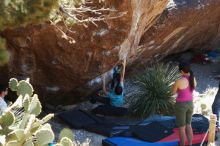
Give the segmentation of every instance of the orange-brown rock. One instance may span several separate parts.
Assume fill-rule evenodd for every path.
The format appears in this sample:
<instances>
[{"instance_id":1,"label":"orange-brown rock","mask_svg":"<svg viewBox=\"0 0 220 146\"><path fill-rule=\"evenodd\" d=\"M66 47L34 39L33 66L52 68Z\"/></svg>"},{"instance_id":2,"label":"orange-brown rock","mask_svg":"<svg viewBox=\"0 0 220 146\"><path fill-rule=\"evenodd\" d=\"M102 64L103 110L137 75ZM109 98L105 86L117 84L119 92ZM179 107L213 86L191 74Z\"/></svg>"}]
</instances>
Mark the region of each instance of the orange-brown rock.
<instances>
[{"instance_id":1,"label":"orange-brown rock","mask_svg":"<svg viewBox=\"0 0 220 146\"><path fill-rule=\"evenodd\" d=\"M186 0L172 0L164 11L159 20L149 29L144 34L141 39L138 50L140 56L137 60L146 60L145 58L153 59L151 58L160 59L170 54L171 54L183 51L189 49L202 49L215 48L220 45L220 8L220 0L200 0L196 1Z\"/></svg>"},{"instance_id":2,"label":"orange-brown rock","mask_svg":"<svg viewBox=\"0 0 220 146\"><path fill-rule=\"evenodd\" d=\"M54 104L69 104L84 100L87 95L99 87L101 82L100 75L111 70L116 63L127 56L130 64L138 63L148 61L157 58L161 58L169 54L192 48L212 47L218 43L220 36L220 8L220 1L216 0L202 0L198 1L182 0L170 0L167 6L168 0L106 0L106 6L114 7L121 12L127 12L127 15L117 19L105 22L99 22L97 27L91 23L87 28L81 25L75 25L71 30L75 33L68 33L68 35L75 39L76 43L70 44L55 27L49 24L34 25L30 25L24 28L19 28L15 30L7 30L3 32L3 36L7 39L8 44L11 55L10 63L8 64L9 68L10 77L16 77L20 79L30 77L33 84L42 101L48 102ZM128 57L135 55L132 59Z\"/></svg>"},{"instance_id":3,"label":"orange-brown rock","mask_svg":"<svg viewBox=\"0 0 220 146\"><path fill-rule=\"evenodd\" d=\"M11 55L9 66L10 77L15 77L19 79L30 77L32 85L33 84L42 101L43 101L55 104L70 104L79 101L94 89L96 89L101 80L97 77L103 73L110 70L117 62L128 54L130 50L134 49L138 46L140 39L143 34L153 23L159 16L167 5L167 0L105 0L105 6L115 7L120 12L127 12L127 14L120 18L105 22L98 23L98 27L90 23L87 28L81 25L74 25L71 29L74 33L68 33L68 36L72 37L77 42L71 44L68 40L64 39L61 33L53 26L49 24L34 25L30 25L24 28L19 28L15 30L5 30L2 35L7 39L8 45Z\"/></svg>"}]
</instances>

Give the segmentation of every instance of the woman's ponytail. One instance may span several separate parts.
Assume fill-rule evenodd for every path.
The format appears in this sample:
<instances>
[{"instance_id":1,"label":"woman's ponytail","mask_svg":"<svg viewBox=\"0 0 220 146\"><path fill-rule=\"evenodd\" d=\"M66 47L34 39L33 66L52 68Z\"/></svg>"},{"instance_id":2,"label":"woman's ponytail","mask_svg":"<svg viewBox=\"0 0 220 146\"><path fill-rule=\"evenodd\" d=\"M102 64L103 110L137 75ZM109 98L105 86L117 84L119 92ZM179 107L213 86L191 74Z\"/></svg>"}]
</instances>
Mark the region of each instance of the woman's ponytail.
<instances>
[{"instance_id":1,"label":"woman's ponytail","mask_svg":"<svg viewBox=\"0 0 220 146\"><path fill-rule=\"evenodd\" d=\"M190 73L189 81L189 85L191 90L194 90L195 86L194 77L194 75L190 67L190 64L185 62L181 62L179 65L179 70L184 72L185 73Z\"/></svg>"},{"instance_id":2,"label":"woman's ponytail","mask_svg":"<svg viewBox=\"0 0 220 146\"><path fill-rule=\"evenodd\" d=\"M195 86L194 79L194 75L192 71L191 69L189 73L190 73L189 81L190 89L193 90L194 90Z\"/></svg>"}]
</instances>

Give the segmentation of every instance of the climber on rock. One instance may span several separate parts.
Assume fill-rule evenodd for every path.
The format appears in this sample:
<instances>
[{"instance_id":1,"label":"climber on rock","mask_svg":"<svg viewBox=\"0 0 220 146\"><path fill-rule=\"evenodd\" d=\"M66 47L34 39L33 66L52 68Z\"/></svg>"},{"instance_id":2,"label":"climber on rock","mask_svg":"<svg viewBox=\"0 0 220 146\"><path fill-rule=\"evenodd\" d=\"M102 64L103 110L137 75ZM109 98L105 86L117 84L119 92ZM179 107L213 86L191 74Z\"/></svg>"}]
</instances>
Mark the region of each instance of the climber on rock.
<instances>
[{"instance_id":1,"label":"climber on rock","mask_svg":"<svg viewBox=\"0 0 220 146\"><path fill-rule=\"evenodd\" d=\"M114 90L116 86L117 85L121 83L121 77L122 73L123 65L124 64L120 63L118 64L113 68L113 72L112 79L110 85L110 90ZM105 84L106 79L105 81L105 76L103 76L103 82L104 80L103 85L103 91L105 87L106 82Z\"/></svg>"},{"instance_id":2,"label":"climber on rock","mask_svg":"<svg viewBox=\"0 0 220 146\"><path fill-rule=\"evenodd\" d=\"M124 77L125 73L126 59L124 59L122 63L122 66L118 65L118 66L114 68L113 73L113 78L108 92L106 88L106 82L105 84L106 79L105 78L105 74L103 77L103 91L105 95L106 96L96 96L91 98L91 103L95 103L98 102L113 106L118 107L122 107L124 104L124 95L123 91L124 87Z\"/></svg>"}]
</instances>

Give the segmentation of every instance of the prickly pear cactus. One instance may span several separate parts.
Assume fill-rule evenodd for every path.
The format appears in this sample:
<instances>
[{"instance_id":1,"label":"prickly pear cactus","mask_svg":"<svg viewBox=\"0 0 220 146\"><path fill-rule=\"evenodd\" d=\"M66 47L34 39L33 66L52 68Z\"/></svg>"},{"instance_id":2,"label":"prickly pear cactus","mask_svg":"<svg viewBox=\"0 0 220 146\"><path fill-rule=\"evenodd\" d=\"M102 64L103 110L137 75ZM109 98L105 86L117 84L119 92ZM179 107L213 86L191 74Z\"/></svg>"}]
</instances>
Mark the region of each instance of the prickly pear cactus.
<instances>
[{"instance_id":1,"label":"prickly pear cactus","mask_svg":"<svg viewBox=\"0 0 220 146\"><path fill-rule=\"evenodd\" d=\"M58 143L53 146L76 146L78 145L74 142L73 141L73 137L74 139L72 130L68 129L69 128L65 128L60 132L59 139L59 143Z\"/></svg>"},{"instance_id":2,"label":"prickly pear cactus","mask_svg":"<svg viewBox=\"0 0 220 146\"><path fill-rule=\"evenodd\" d=\"M28 113L34 114L34 115L38 116L41 112L42 107L37 95L35 94L31 99L30 103L28 107Z\"/></svg>"},{"instance_id":3,"label":"prickly pear cactus","mask_svg":"<svg viewBox=\"0 0 220 146\"><path fill-rule=\"evenodd\" d=\"M74 136L73 138L73 134L72 130L71 130L67 128L63 128L65 129L61 130L59 138L60 140L65 137L70 138L68 139L73 140Z\"/></svg>"},{"instance_id":4,"label":"prickly pear cactus","mask_svg":"<svg viewBox=\"0 0 220 146\"><path fill-rule=\"evenodd\" d=\"M54 145L67 146L72 146L73 144L70 138L73 138L72 131L67 129L63 130L61 134L59 135L63 135L58 144L51 144L54 140L54 134L51 127L47 122L55 115L50 113L41 119L36 118L41 113L42 107L37 95L35 93L33 96L33 90L32 86L29 82L29 79L25 80L17 81L17 79L12 78L9 82L9 86L11 90L17 92L18 97L16 101L12 105L6 109L0 117L0 146L47 146L50 144Z\"/></svg>"},{"instance_id":5,"label":"prickly pear cactus","mask_svg":"<svg viewBox=\"0 0 220 146\"><path fill-rule=\"evenodd\" d=\"M31 100L29 95L26 94L22 102L22 104L24 108L25 111L28 111L29 106L31 101L29 100Z\"/></svg>"},{"instance_id":6,"label":"prickly pear cactus","mask_svg":"<svg viewBox=\"0 0 220 146\"><path fill-rule=\"evenodd\" d=\"M25 139L25 131L22 129L15 129L13 132L9 133L10 134L6 137L9 139L13 141L22 141L20 140Z\"/></svg>"},{"instance_id":7,"label":"prickly pear cactus","mask_svg":"<svg viewBox=\"0 0 220 146\"><path fill-rule=\"evenodd\" d=\"M13 91L17 91L17 87L18 83L17 79L13 78L12 77L9 81L9 88Z\"/></svg>"},{"instance_id":8,"label":"prickly pear cactus","mask_svg":"<svg viewBox=\"0 0 220 146\"><path fill-rule=\"evenodd\" d=\"M63 146L73 146L73 143L69 138L65 137L61 139L60 144Z\"/></svg>"},{"instance_id":9,"label":"prickly pear cactus","mask_svg":"<svg viewBox=\"0 0 220 146\"><path fill-rule=\"evenodd\" d=\"M9 87L12 91L16 91L16 92L18 96L22 95L23 97L27 94L30 96L32 96L34 91L32 86L29 82L29 78L25 80L22 80L18 82L17 79L13 78L11 79L10 79L9 83Z\"/></svg>"},{"instance_id":10,"label":"prickly pear cactus","mask_svg":"<svg viewBox=\"0 0 220 146\"><path fill-rule=\"evenodd\" d=\"M34 95L33 94L33 90L34 92L32 85L27 81L25 81L23 80L19 82L17 88L17 95L22 95L23 97L27 94L30 96Z\"/></svg>"},{"instance_id":11,"label":"prickly pear cactus","mask_svg":"<svg viewBox=\"0 0 220 146\"><path fill-rule=\"evenodd\" d=\"M52 130L48 128L43 128L39 130L35 133L36 139L36 143L41 146L43 146L47 144L48 144L54 140L54 134Z\"/></svg>"},{"instance_id":12,"label":"prickly pear cactus","mask_svg":"<svg viewBox=\"0 0 220 146\"><path fill-rule=\"evenodd\" d=\"M15 121L15 117L13 113L9 111L4 113L3 114L0 118L0 124L2 128L11 126L14 122Z\"/></svg>"}]
</instances>

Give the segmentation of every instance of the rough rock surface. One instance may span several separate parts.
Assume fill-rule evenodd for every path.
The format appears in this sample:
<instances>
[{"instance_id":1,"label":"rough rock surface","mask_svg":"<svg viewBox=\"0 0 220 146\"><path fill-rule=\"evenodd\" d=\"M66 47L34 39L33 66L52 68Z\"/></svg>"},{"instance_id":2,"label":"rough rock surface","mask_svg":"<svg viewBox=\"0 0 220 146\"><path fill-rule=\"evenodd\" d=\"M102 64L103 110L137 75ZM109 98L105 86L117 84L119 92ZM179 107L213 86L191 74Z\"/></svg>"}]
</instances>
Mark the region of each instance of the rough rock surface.
<instances>
[{"instance_id":1,"label":"rough rock surface","mask_svg":"<svg viewBox=\"0 0 220 146\"><path fill-rule=\"evenodd\" d=\"M152 60L152 58L159 59L170 54L183 51L189 49L201 49L214 48L220 45L220 11L219 7L220 5L220 1L216 0L194 0L196 1L188 0L170 0L166 8L160 18L155 25L148 29L142 37L139 46L138 51L141 57L138 58L138 60L145 60L142 58L148 58Z\"/></svg>"},{"instance_id":2,"label":"rough rock surface","mask_svg":"<svg viewBox=\"0 0 220 146\"><path fill-rule=\"evenodd\" d=\"M24 28L19 28L15 30L7 30L3 32L3 36L7 39L9 48L11 53L11 59L9 65L9 69L10 77L24 78L29 77L31 78L31 82L37 90L37 93L44 97L47 96L44 101L56 104L69 104L81 100L80 98L86 95L81 93L87 93L99 83L100 79L91 80L102 74L104 72L108 71L122 58L129 53L130 49L138 46L141 37L147 28L153 25L155 18L159 16L167 5L167 0L119 0L108 0L105 5L113 7L120 12L126 12L128 14L118 19L98 23L98 27L92 24L88 25L88 28L81 25L76 25L71 29L73 33L67 33L77 42L71 44L68 40L64 39L61 33L56 30L54 26L48 24L34 25L30 25ZM52 99L48 97L54 97Z\"/></svg>"},{"instance_id":3,"label":"rough rock surface","mask_svg":"<svg viewBox=\"0 0 220 146\"><path fill-rule=\"evenodd\" d=\"M118 19L98 23L98 27L92 24L88 25L88 29L81 25L75 25L71 30L75 33L68 33L68 35L74 38L76 42L72 44L67 40L63 38L62 34L49 24L34 25L30 25L24 28L19 28L15 30L7 30L3 32L3 36L7 39L9 48L11 53L11 59L9 65L9 77L16 77L20 79L30 77L33 85L43 101L55 104L69 104L80 101L87 95L99 87L101 80L99 76L105 72L110 72L112 67L120 60L126 57L136 55L132 58L129 58L129 64L134 64L164 57L169 54L185 50L191 48L211 47L218 43L220 38L220 8L220 0L197 0L199 1L183 0L167 0L106 0L106 6L114 7L121 12L127 12L127 15Z\"/></svg>"}]
</instances>

